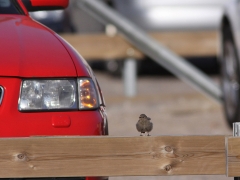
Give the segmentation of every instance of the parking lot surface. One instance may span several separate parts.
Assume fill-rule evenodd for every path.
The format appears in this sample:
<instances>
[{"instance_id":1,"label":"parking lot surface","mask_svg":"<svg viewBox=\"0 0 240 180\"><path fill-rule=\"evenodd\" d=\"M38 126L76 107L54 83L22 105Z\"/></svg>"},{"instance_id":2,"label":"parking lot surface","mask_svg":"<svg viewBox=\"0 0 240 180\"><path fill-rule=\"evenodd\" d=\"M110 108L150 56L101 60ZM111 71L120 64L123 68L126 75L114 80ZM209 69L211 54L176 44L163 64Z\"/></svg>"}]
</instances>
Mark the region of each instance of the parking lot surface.
<instances>
[{"instance_id":1,"label":"parking lot surface","mask_svg":"<svg viewBox=\"0 0 240 180\"><path fill-rule=\"evenodd\" d=\"M121 78L115 78L109 75L104 72L96 71L95 74L99 82L103 92L107 106L107 110L109 122L109 130L110 136L139 136L140 134L136 129L136 123L140 114L144 113L151 118L154 125L151 134L153 136L172 135L231 135L232 132L225 122L221 105L210 98L200 93L188 85L173 76L168 75L150 76L146 75L138 77L137 86L137 96L132 98L128 98L124 96L123 82ZM214 180L229 180L234 178L228 178L225 176L181 176L157 177L111 177L110 180L141 180L145 179L152 180ZM210 77L217 83L219 83L217 74Z\"/></svg>"}]
</instances>

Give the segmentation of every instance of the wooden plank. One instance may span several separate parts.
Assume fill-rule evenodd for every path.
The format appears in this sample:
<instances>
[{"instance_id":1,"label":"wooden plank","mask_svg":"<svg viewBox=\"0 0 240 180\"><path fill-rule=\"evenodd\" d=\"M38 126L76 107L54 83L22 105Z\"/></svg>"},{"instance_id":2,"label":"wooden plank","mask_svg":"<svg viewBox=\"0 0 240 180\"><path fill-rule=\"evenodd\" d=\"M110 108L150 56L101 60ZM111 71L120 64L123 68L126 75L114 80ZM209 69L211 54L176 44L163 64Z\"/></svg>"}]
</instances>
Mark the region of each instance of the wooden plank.
<instances>
[{"instance_id":1,"label":"wooden plank","mask_svg":"<svg viewBox=\"0 0 240 180\"><path fill-rule=\"evenodd\" d=\"M0 139L0 178L33 177L63 177L86 176L153 176L157 175L161 176L172 175L204 175L225 174L225 136L187 136L137 137L105 137L38 137L30 138Z\"/></svg>"},{"instance_id":2,"label":"wooden plank","mask_svg":"<svg viewBox=\"0 0 240 180\"><path fill-rule=\"evenodd\" d=\"M228 137L226 141L227 155L227 176L232 177L240 177L240 138L238 137Z\"/></svg>"},{"instance_id":3,"label":"wooden plank","mask_svg":"<svg viewBox=\"0 0 240 180\"><path fill-rule=\"evenodd\" d=\"M62 34L61 36L65 39L87 60L97 59L98 60L123 59L127 57L133 57L137 59L140 59L144 57L144 55L134 47L127 42L122 36L118 35L111 37L107 36L104 34ZM218 35L216 31L193 31L187 32L165 32L151 33L150 35L165 46L177 54L181 56L187 57L192 56L217 56L218 39Z\"/></svg>"}]
</instances>

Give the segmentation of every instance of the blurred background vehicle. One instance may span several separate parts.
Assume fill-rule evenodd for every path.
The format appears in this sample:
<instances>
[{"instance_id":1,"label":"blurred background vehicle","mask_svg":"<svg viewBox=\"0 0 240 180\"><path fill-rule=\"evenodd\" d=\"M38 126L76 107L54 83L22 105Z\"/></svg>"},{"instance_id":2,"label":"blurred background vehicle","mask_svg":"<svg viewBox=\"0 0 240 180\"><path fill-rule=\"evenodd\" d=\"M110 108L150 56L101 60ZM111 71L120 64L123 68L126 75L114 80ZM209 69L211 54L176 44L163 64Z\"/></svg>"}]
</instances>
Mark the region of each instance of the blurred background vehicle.
<instances>
[{"instance_id":1,"label":"blurred background vehicle","mask_svg":"<svg viewBox=\"0 0 240 180\"><path fill-rule=\"evenodd\" d=\"M31 17L45 25L57 32L63 32L64 26L64 11L62 10L55 10L57 11L53 11L47 12L49 11L44 11L32 12L30 13Z\"/></svg>"},{"instance_id":2,"label":"blurred background vehicle","mask_svg":"<svg viewBox=\"0 0 240 180\"><path fill-rule=\"evenodd\" d=\"M236 41L239 36L237 32L239 22L238 22L237 18L240 14L240 5L238 0L169 0L101 0L141 28L146 31L164 32L165 31L171 32L182 31L217 31L221 30L222 47L221 52L221 73L222 79L221 84L224 96L224 105L225 115L229 125L232 126L232 122L240 121L240 95L239 86L240 72L239 65L240 41ZM71 0L69 9L66 11L60 11L50 12L47 14L44 12L37 12L31 16L49 27L51 27L54 21L68 24L66 28L59 28L62 29L67 29L68 32L74 32L83 34L90 33L101 33L108 32L109 27L114 30L114 26L110 25L106 26L100 23L94 18L77 7L77 0ZM214 67L218 63L217 61L217 57L184 57L199 67L206 64L212 72ZM120 75L123 67L123 61L120 59L113 59L115 60L101 61L105 69L112 74L116 75ZM208 64L208 63L213 60L216 64L212 66ZM152 72L159 65L151 66L150 64ZM59 32L66 32L65 30L55 30ZM143 69L140 63L139 65L139 69ZM154 63L151 61L144 61L150 63L148 62ZM145 69L148 66L144 65Z\"/></svg>"},{"instance_id":3,"label":"blurred background vehicle","mask_svg":"<svg viewBox=\"0 0 240 180\"><path fill-rule=\"evenodd\" d=\"M184 31L217 31L220 26L220 21L223 14L223 6L228 0L171 0L101 0L105 3L146 31L164 32L169 31L169 32ZM95 33L108 33L109 30L114 32L114 26L110 25L105 26L87 13L80 9L77 4L78 0L71 0L69 8L65 11L43 12L36 12L31 14L33 18L39 21L57 32L72 32L84 34ZM96 61L91 61L90 64L93 68L101 68L107 71L113 75L120 75L122 71L123 65L122 59L109 59L103 62L96 58ZM186 58L200 68L205 68L205 63L201 62L208 62L208 68L211 72L215 68L214 72L218 70L216 57L184 57ZM151 68L151 72L162 71L163 69L158 70L160 66L155 64L146 57L144 61L138 61L138 71L143 72L147 69Z\"/></svg>"},{"instance_id":4,"label":"blurred background vehicle","mask_svg":"<svg viewBox=\"0 0 240 180\"><path fill-rule=\"evenodd\" d=\"M228 0L185 0L119 0L101 0L105 3L112 7L118 12L130 20L143 29L149 31L156 31L189 30L216 30L220 25L220 20L223 13L223 6ZM70 3L69 13L74 25L76 26L76 31L79 33L94 33L103 32L105 28L94 18L89 15L78 8L77 3L78 0L71 0Z\"/></svg>"},{"instance_id":5,"label":"blurred background vehicle","mask_svg":"<svg viewBox=\"0 0 240 180\"><path fill-rule=\"evenodd\" d=\"M143 29L149 31L161 31L184 30L210 30L218 28L220 24L220 19L222 15L222 8L227 0L170 0L130 0L112 0L112 6L119 12Z\"/></svg>"},{"instance_id":6,"label":"blurred background vehicle","mask_svg":"<svg viewBox=\"0 0 240 180\"><path fill-rule=\"evenodd\" d=\"M57 10L45 11L41 11L31 12L29 13L32 18L46 26L58 33L71 32L75 32L76 30L72 22L70 15L71 7L71 3L70 3L68 8L63 10Z\"/></svg>"},{"instance_id":7,"label":"blurred background vehicle","mask_svg":"<svg viewBox=\"0 0 240 180\"><path fill-rule=\"evenodd\" d=\"M144 30L149 32L178 31L208 31L213 30L217 31L220 26L220 22L223 12L223 7L227 1L227 0L184 0L129 0L109 0L108 3L121 14L131 21ZM119 74L121 71L123 66L122 61L117 60L115 61L110 60L106 62L106 69L113 74ZM207 59L203 61L201 57L185 57L200 67L205 65L201 62L207 62L212 63L208 66L213 66L209 69L216 65L216 57L203 57ZM160 68L152 61L139 62L144 64L141 69L141 64L138 64L139 69L145 70L148 65L153 69L156 68Z\"/></svg>"},{"instance_id":8,"label":"blurred background vehicle","mask_svg":"<svg viewBox=\"0 0 240 180\"><path fill-rule=\"evenodd\" d=\"M240 63L239 59L240 55L240 36L239 32L240 26L239 22L240 12L240 0L230 0L225 8L224 15L221 20L221 26L220 30L221 34L221 56L220 60L221 64L221 85L223 93L225 118L226 118L229 125L231 128L233 122L240 122L240 91L239 87L240 81Z\"/></svg>"}]
</instances>

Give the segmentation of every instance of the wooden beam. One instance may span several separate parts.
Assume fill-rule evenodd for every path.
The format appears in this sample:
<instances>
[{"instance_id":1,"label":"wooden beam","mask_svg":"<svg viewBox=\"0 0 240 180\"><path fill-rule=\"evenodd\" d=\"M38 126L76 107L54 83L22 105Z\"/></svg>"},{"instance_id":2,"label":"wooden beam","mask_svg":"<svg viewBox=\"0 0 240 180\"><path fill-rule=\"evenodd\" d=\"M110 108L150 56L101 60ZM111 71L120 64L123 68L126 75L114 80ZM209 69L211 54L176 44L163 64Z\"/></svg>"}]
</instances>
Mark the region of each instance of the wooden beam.
<instances>
[{"instance_id":1,"label":"wooden beam","mask_svg":"<svg viewBox=\"0 0 240 180\"><path fill-rule=\"evenodd\" d=\"M87 60L103 60L120 59L124 59L128 57L132 57L136 59L141 59L145 56L143 54L130 44L121 36L117 35L113 37L106 36L105 34L62 34L61 36L65 39ZM216 31L186 31L182 32L166 32L150 33L151 36L177 54L181 56L187 57L198 56L196 57L207 56L217 56L218 52L218 35Z\"/></svg>"},{"instance_id":2,"label":"wooden beam","mask_svg":"<svg viewBox=\"0 0 240 180\"><path fill-rule=\"evenodd\" d=\"M153 176L157 175L161 176L174 175L220 175L225 174L225 136L187 136L137 137L102 137L36 137L30 138L0 139L0 178L41 177L65 177L88 176Z\"/></svg>"},{"instance_id":3,"label":"wooden beam","mask_svg":"<svg viewBox=\"0 0 240 180\"><path fill-rule=\"evenodd\" d=\"M227 176L232 177L240 177L240 138L238 137L230 137L226 138L227 158Z\"/></svg>"}]
</instances>

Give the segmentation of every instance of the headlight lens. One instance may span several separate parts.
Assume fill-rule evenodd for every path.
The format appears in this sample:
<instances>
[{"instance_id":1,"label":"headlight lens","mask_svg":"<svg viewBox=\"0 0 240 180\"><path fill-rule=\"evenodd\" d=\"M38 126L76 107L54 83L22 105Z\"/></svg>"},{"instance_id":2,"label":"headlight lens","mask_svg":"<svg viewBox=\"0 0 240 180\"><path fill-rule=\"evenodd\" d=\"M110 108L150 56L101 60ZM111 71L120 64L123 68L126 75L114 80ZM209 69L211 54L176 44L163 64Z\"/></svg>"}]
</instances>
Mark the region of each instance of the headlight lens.
<instances>
[{"instance_id":1,"label":"headlight lens","mask_svg":"<svg viewBox=\"0 0 240 180\"><path fill-rule=\"evenodd\" d=\"M19 102L19 110L43 110L64 109L77 109L76 91L76 82L73 80L23 80L22 85L21 92Z\"/></svg>"},{"instance_id":2,"label":"headlight lens","mask_svg":"<svg viewBox=\"0 0 240 180\"><path fill-rule=\"evenodd\" d=\"M21 90L19 101L19 111L47 110L78 110L95 109L99 107L98 95L96 89L95 85L92 80L93 79L87 78L80 78L76 80L72 79L56 80L23 80Z\"/></svg>"}]
</instances>

